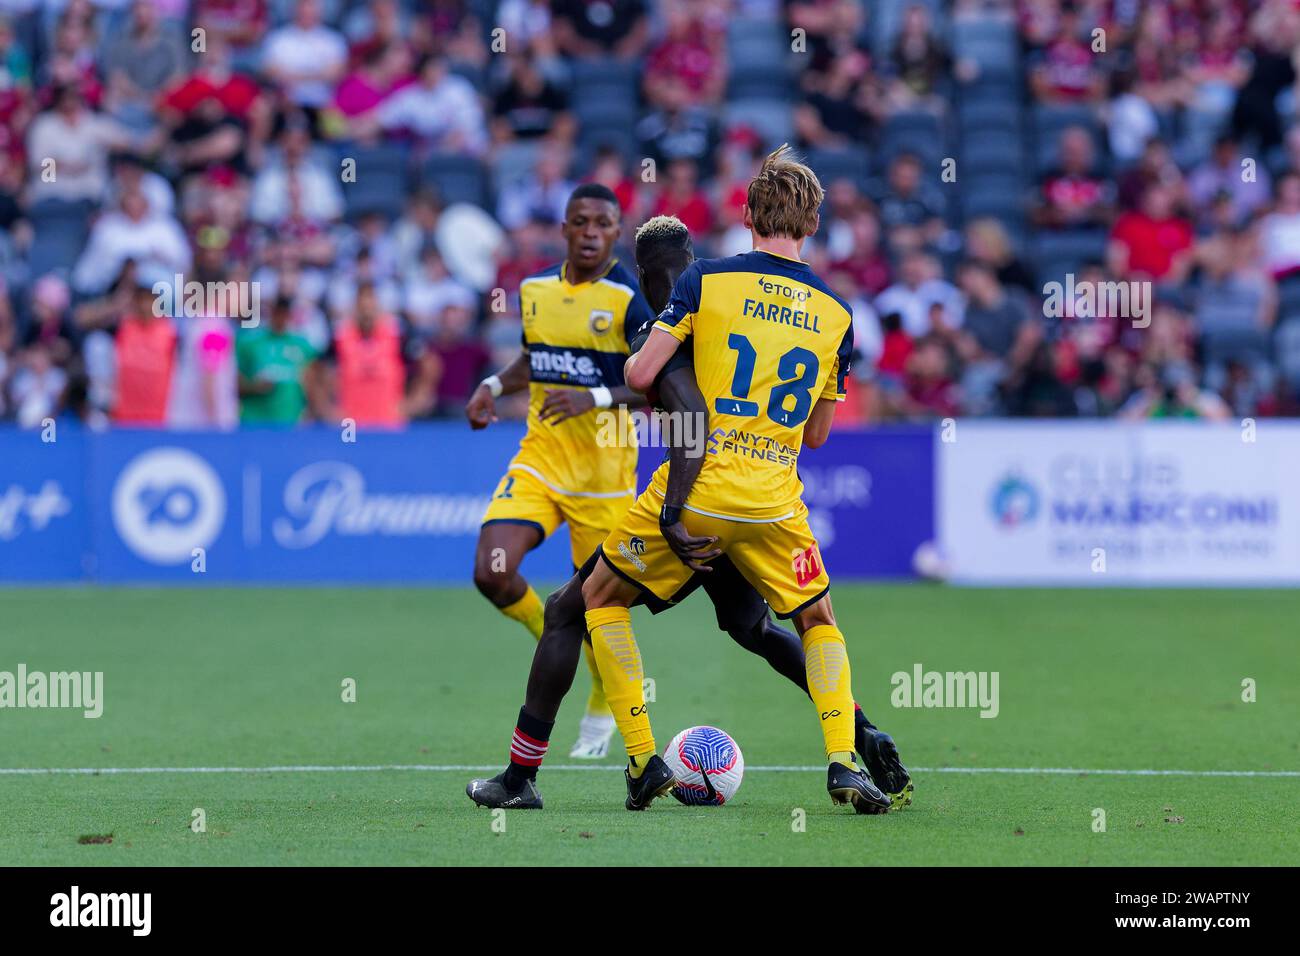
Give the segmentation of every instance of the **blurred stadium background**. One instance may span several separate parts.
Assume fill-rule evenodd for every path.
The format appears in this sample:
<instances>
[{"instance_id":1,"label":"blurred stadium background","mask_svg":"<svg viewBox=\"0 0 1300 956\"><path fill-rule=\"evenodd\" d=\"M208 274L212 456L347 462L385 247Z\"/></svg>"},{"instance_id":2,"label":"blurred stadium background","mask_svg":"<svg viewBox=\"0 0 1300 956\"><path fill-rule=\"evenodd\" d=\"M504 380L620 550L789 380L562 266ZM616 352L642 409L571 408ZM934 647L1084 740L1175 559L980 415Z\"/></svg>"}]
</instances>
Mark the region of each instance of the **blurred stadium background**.
<instances>
[{"instance_id":1,"label":"blurred stadium background","mask_svg":"<svg viewBox=\"0 0 1300 956\"><path fill-rule=\"evenodd\" d=\"M1295 125L1300 10L1289 0L1048 0L950 3L939 0L196 0L0 0L0 571L7 580L191 580L202 547L205 573L219 580L465 580L479 514L523 427L516 422L472 437L459 416L474 385L519 348L518 280L564 256L556 226L573 185L595 179L615 189L630 228L659 212L680 216L706 256L748 247L738 216L746 182L764 151L789 140L822 175L829 195L807 258L854 307L858 359L832 443L801 467L830 565L842 576L1090 583L1300 581L1298 426L1274 420L1300 414L1300 132ZM1081 282L1141 281L1153 291L1149 323L1102 308L1045 308L1045 287L1069 276ZM256 291L260 321L246 328L234 297L174 319L150 320L153 283L175 277ZM529 574L556 579L567 570L563 546L545 546ZM359 327L371 349L336 348ZM339 440L343 419L361 426L357 441Z\"/></svg>"}]
</instances>

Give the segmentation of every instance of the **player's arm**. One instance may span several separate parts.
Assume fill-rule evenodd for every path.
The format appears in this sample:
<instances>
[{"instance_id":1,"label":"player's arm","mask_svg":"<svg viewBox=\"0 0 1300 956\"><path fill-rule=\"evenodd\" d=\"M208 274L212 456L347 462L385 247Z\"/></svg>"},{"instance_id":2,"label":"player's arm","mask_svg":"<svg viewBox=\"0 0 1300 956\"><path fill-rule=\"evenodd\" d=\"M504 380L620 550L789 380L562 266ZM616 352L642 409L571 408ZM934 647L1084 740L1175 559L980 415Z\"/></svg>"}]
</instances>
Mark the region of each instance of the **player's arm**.
<instances>
[{"instance_id":1,"label":"player's arm","mask_svg":"<svg viewBox=\"0 0 1300 956\"><path fill-rule=\"evenodd\" d=\"M693 454L685 434L702 434L702 430L678 429L671 434L668 453L669 464L663 505L660 516L661 533L676 556L692 570L709 572L713 569L704 563L722 552L713 546L717 540L716 536L697 537L691 534L681 522L681 511L703 464L704 456L697 451ZM707 406L688 361L669 367L656 384L662 409L674 416L670 421L699 423L707 427Z\"/></svg>"},{"instance_id":2,"label":"player's arm","mask_svg":"<svg viewBox=\"0 0 1300 956\"><path fill-rule=\"evenodd\" d=\"M526 346L517 357L495 375L483 380L475 390L466 406L466 415L472 428L477 431L498 420L495 411L495 398L516 393L527 387L530 380L531 364L528 350Z\"/></svg>"},{"instance_id":3,"label":"player's arm","mask_svg":"<svg viewBox=\"0 0 1300 956\"><path fill-rule=\"evenodd\" d=\"M814 407L805 426L803 437L803 446L814 449L823 445L829 436L831 430L836 407L839 402L835 399L821 398Z\"/></svg>"},{"instance_id":4,"label":"player's arm","mask_svg":"<svg viewBox=\"0 0 1300 956\"><path fill-rule=\"evenodd\" d=\"M836 405L846 398L846 378L850 371L853 353L853 330L850 322L838 347L834 366L804 427L802 443L804 447L817 448L823 445L831 432Z\"/></svg>"},{"instance_id":5,"label":"player's arm","mask_svg":"<svg viewBox=\"0 0 1300 956\"><path fill-rule=\"evenodd\" d=\"M626 381L633 388L642 393L648 390L680 345L680 340L671 333L659 327L655 327L651 331L643 349L628 358L624 372Z\"/></svg>"},{"instance_id":6,"label":"player's arm","mask_svg":"<svg viewBox=\"0 0 1300 956\"><path fill-rule=\"evenodd\" d=\"M538 415L539 419L555 424L597 408L606 408L612 406L639 405L644 404L644 395L626 385L609 388L601 387L589 389L561 388L548 389Z\"/></svg>"}]
</instances>

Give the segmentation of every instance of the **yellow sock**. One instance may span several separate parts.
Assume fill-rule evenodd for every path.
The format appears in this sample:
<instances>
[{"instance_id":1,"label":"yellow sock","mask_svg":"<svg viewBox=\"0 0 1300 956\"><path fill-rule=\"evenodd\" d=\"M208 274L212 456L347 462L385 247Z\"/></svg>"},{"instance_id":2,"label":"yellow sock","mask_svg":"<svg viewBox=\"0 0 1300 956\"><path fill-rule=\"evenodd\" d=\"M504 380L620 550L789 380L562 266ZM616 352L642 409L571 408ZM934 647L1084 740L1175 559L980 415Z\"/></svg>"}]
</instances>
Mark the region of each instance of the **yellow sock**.
<instances>
[{"instance_id":1,"label":"yellow sock","mask_svg":"<svg viewBox=\"0 0 1300 956\"><path fill-rule=\"evenodd\" d=\"M592 646L584 641L583 646L584 656L592 677L592 684L586 707L586 714L594 716L605 716L610 714L610 709L606 696L603 683Z\"/></svg>"},{"instance_id":2,"label":"yellow sock","mask_svg":"<svg viewBox=\"0 0 1300 956\"><path fill-rule=\"evenodd\" d=\"M630 776L634 779L639 778L643 773L646 765L650 759L657 752L653 750L648 753L640 755L635 757L629 756L629 764L628 771Z\"/></svg>"},{"instance_id":3,"label":"yellow sock","mask_svg":"<svg viewBox=\"0 0 1300 956\"><path fill-rule=\"evenodd\" d=\"M828 755L829 762L834 763L839 763L853 770L857 769L854 752L833 752Z\"/></svg>"},{"instance_id":4,"label":"yellow sock","mask_svg":"<svg viewBox=\"0 0 1300 956\"><path fill-rule=\"evenodd\" d=\"M642 662L631 627L629 608L610 607L587 611L585 617L606 697L630 758L647 757L655 752L655 745L644 699ZM644 760L634 760L632 764L644 766Z\"/></svg>"},{"instance_id":5,"label":"yellow sock","mask_svg":"<svg viewBox=\"0 0 1300 956\"><path fill-rule=\"evenodd\" d=\"M848 752L851 766L854 737L854 701L851 689L850 667L844 637L834 625L820 625L807 629L801 638L805 656L805 668L810 693L819 717L829 760Z\"/></svg>"},{"instance_id":6,"label":"yellow sock","mask_svg":"<svg viewBox=\"0 0 1300 956\"><path fill-rule=\"evenodd\" d=\"M544 607L543 603L533 588L528 586L523 596L515 602L499 609L504 615L524 625L536 640L540 640L543 631L544 619Z\"/></svg>"}]
</instances>

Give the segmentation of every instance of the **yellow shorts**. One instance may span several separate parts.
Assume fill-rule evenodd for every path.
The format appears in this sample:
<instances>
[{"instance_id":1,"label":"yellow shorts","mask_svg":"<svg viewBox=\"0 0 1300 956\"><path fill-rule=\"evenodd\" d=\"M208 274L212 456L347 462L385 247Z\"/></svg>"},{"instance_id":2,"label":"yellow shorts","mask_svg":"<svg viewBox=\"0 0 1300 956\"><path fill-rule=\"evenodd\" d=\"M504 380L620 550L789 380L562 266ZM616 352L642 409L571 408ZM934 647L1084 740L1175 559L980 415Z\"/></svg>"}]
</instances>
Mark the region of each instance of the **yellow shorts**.
<instances>
[{"instance_id":1,"label":"yellow shorts","mask_svg":"<svg viewBox=\"0 0 1300 956\"><path fill-rule=\"evenodd\" d=\"M613 527L617 526L633 502L632 494L602 497L567 494L551 488L532 472L512 468L506 472L495 490L481 524L501 522L531 525L539 531L543 540L551 535L562 522L569 525L572 559L575 569L585 563Z\"/></svg>"},{"instance_id":2,"label":"yellow shorts","mask_svg":"<svg viewBox=\"0 0 1300 956\"><path fill-rule=\"evenodd\" d=\"M792 617L824 596L830 585L816 541L809 526L807 508L800 502L794 515L781 521L761 523L742 522L683 511L682 524L696 536L718 536L718 546L781 619ZM677 558L661 535L658 519L662 500L647 488L602 544L602 558L617 574L663 601L672 601L694 572Z\"/></svg>"}]
</instances>

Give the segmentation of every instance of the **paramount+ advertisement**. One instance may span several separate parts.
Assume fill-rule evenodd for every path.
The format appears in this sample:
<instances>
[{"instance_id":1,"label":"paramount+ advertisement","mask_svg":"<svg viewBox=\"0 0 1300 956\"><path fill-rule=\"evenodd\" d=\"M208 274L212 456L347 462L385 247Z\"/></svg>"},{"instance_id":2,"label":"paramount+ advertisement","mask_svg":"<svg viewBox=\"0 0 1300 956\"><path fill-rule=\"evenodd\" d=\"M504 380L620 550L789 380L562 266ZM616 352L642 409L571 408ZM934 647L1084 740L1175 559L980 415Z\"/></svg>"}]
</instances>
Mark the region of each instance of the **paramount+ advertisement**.
<instances>
[{"instance_id":1,"label":"paramount+ advertisement","mask_svg":"<svg viewBox=\"0 0 1300 956\"><path fill-rule=\"evenodd\" d=\"M56 441L44 443L36 432L0 431L0 581L200 582L393 583L465 584L471 579L475 539L490 497L517 449L522 428L507 424L479 434L450 422L410 428L400 432L357 432L349 442L330 429L243 431L236 434L114 430L108 434L61 428ZM908 577L916 548L933 537L933 444L929 427L844 433L798 460L811 520L829 569L839 579ZM530 573L543 581L561 581L573 572L566 531L563 525L529 557ZM639 453L641 487L665 453L650 441Z\"/></svg>"}]
</instances>

